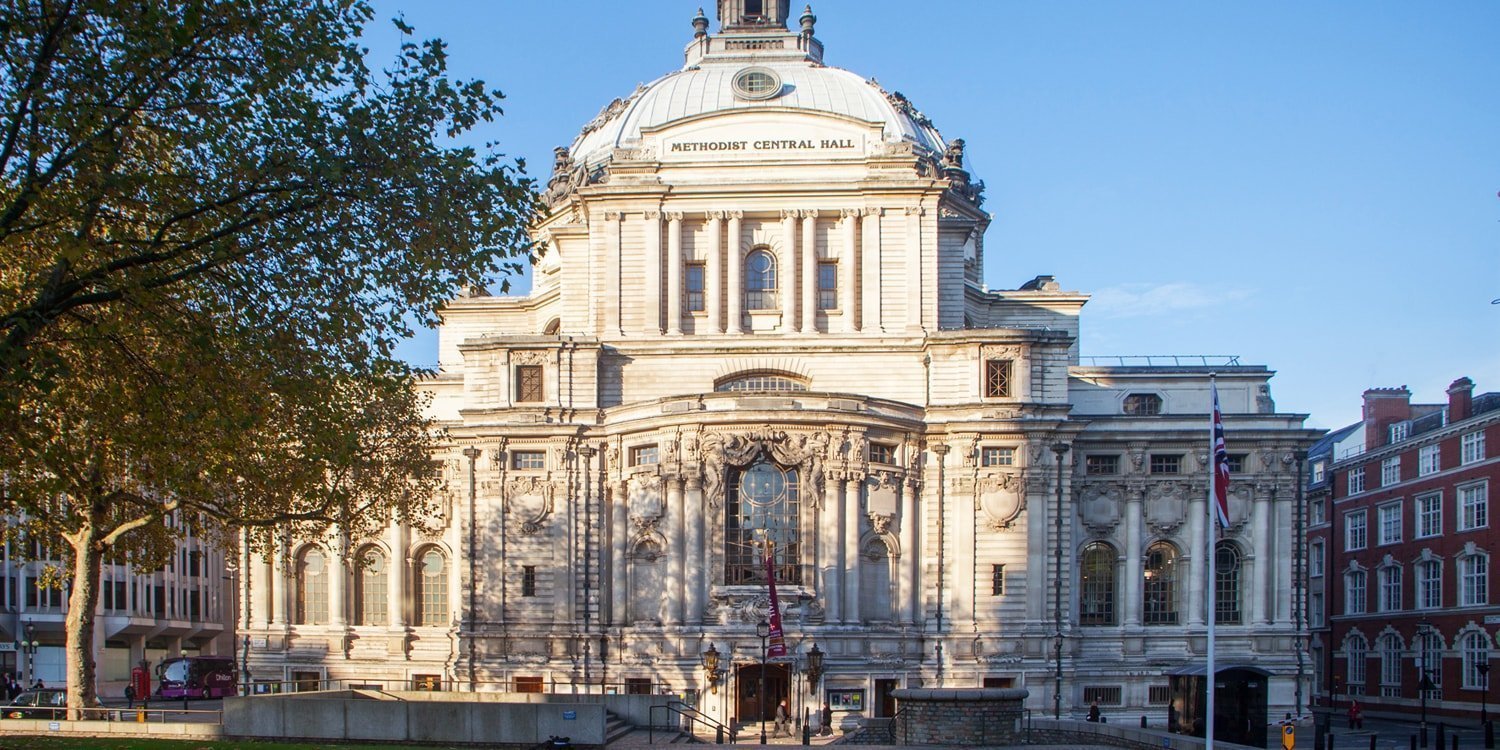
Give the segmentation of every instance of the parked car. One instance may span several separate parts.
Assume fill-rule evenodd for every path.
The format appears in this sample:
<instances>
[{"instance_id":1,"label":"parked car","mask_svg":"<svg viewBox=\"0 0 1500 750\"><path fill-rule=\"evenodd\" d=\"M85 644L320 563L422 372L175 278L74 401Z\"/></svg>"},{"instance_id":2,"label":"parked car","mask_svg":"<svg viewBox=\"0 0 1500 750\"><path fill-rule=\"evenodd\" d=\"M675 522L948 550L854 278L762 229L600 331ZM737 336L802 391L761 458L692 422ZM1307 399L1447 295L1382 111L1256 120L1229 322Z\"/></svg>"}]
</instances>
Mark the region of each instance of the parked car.
<instances>
[{"instance_id":1,"label":"parked car","mask_svg":"<svg viewBox=\"0 0 1500 750\"><path fill-rule=\"evenodd\" d=\"M22 692L8 705L3 708L3 717L10 719L63 719L67 700L67 693L65 689L52 689L30 690Z\"/></svg>"}]
</instances>

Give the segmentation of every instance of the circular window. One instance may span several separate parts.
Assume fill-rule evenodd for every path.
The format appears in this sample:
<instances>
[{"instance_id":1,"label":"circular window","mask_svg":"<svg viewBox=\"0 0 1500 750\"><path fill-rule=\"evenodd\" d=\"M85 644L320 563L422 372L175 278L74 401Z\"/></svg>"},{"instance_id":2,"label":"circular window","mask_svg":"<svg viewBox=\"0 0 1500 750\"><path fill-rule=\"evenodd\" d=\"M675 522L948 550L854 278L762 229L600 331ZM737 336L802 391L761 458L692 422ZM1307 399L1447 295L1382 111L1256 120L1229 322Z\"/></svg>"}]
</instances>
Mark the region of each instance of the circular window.
<instances>
[{"instance_id":1,"label":"circular window","mask_svg":"<svg viewBox=\"0 0 1500 750\"><path fill-rule=\"evenodd\" d=\"M766 68L754 67L745 69L737 73L733 80L733 88L736 95L743 99L762 100L771 98L779 94L782 88L782 82L775 72Z\"/></svg>"}]
</instances>

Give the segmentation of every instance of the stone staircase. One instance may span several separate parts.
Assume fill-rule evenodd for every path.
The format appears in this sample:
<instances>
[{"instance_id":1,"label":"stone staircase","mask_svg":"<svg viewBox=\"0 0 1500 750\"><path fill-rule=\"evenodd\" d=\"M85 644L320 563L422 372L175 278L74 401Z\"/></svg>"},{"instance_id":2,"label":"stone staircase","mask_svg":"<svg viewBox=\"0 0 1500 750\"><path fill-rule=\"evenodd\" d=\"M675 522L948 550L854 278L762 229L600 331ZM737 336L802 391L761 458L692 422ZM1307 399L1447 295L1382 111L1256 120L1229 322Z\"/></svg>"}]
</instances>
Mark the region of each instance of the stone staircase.
<instances>
[{"instance_id":1,"label":"stone staircase","mask_svg":"<svg viewBox=\"0 0 1500 750\"><path fill-rule=\"evenodd\" d=\"M645 748L668 744L692 744L702 742L682 732L659 729L653 731L630 724L612 712L606 711L605 747L615 750L630 748Z\"/></svg>"}]
</instances>

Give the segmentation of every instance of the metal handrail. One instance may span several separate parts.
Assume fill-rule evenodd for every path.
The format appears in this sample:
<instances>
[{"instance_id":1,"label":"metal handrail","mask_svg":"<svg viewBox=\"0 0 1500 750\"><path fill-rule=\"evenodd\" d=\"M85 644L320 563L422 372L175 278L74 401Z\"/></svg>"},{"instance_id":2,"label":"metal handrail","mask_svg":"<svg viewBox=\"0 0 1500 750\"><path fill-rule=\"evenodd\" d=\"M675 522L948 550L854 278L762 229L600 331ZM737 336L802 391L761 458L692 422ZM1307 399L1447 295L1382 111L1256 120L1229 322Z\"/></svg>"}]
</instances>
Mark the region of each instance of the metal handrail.
<instances>
[{"instance_id":1,"label":"metal handrail","mask_svg":"<svg viewBox=\"0 0 1500 750\"><path fill-rule=\"evenodd\" d=\"M1080 363L1086 366L1096 366L1100 367L1115 366L1123 367L1138 366L1212 367L1217 366L1228 367L1241 365L1239 355L1211 354L1209 355L1100 355L1079 357Z\"/></svg>"},{"instance_id":2,"label":"metal handrail","mask_svg":"<svg viewBox=\"0 0 1500 750\"><path fill-rule=\"evenodd\" d=\"M692 706L680 701L671 701L664 705L650 706L650 722L648 728L648 744L654 744L654 734L657 724L655 718L656 713L659 709L689 720L689 734L695 736L692 730L693 724L702 724L707 727L715 730L715 744L724 744L724 736L728 734L730 744L735 744L735 737L732 729L703 713ZM662 724L664 730L672 728L670 724Z\"/></svg>"}]
</instances>

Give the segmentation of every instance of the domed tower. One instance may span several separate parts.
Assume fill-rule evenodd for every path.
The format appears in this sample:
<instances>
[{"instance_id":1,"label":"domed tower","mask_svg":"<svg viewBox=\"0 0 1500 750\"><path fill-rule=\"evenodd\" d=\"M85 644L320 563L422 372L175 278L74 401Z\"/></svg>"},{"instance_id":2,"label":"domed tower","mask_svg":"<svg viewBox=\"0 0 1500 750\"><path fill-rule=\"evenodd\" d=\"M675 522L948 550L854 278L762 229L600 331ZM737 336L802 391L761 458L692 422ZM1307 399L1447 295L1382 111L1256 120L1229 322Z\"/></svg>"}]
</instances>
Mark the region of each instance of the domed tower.
<instances>
[{"instance_id":1,"label":"domed tower","mask_svg":"<svg viewBox=\"0 0 1500 750\"><path fill-rule=\"evenodd\" d=\"M731 32L748 30L761 31L771 28L786 29L790 10L790 0L718 0L718 14L723 32Z\"/></svg>"}]
</instances>

